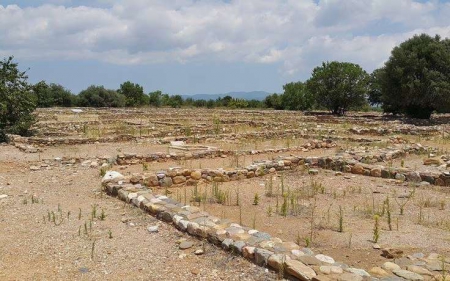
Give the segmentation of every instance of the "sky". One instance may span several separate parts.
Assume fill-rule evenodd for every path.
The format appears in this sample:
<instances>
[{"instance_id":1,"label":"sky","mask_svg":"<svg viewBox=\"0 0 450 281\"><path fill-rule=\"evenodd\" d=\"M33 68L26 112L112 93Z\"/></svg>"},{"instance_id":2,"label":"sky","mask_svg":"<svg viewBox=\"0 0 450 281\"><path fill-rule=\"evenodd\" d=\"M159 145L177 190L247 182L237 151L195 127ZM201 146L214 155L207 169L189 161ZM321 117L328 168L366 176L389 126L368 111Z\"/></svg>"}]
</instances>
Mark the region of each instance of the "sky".
<instances>
[{"instance_id":1,"label":"sky","mask_svg":"<svg viewBox=\"0 0 450 281\"><path fill-rule=\"evenodd\" d=\"M24 1L0 0L0 60L13 55L21 70L27 70L30 82L35 83L42 80L60 84L76 93L92 85L103 85L107 88L117 89L122 82L129 81L142 85L146 92L158 90L171 94L216 94L234 91L263 91L281 93L284 83L308 80L312 70L324 61L345 61L359 64L369 73L382 65L389 57L392 48L416 34L425 33L432 35L439 34L442 38L450 37L450 0L236 0L30 0Z\"/></svg>"}]
</instances>

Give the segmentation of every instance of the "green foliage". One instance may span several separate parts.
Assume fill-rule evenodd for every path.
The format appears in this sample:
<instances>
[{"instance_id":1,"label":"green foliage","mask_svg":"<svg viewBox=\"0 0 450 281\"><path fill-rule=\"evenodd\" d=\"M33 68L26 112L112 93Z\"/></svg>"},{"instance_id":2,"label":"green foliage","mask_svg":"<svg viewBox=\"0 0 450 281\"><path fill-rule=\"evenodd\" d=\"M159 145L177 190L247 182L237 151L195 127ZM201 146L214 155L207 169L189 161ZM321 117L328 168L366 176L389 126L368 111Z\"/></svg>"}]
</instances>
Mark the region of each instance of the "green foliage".
<instances>
[{"instance_id":1,"label":"green foliage","mask_svg":"<svg viewBox=\"0 0 450 281\"><path fill-rule=\"evenodd\" d=\"M313 71L312 76L307 82L307 89L313 94L318 105L329 110L334 114L344 115L347 110L352 109L359 109L367 103L366 98L368 91L369 76L359 65L351 63L334 61L332 62L323 62L322 66L316 67Z\"/></svg>"},{"instance_id":2,"label":"green foliage","mask_svg":"<svg viewBox=\"0 0 450 281\"><path fill-rule=\"evenodd\" d=\"M409 116L417 118L428 119L433 111L450 112L450 39L443 40L438 36L432 37L425 34L417 35L394 48L389 59L385 64L379 82L381 83L382 93L383 108L385 112L394 113L404 113Z\"/></svg>"},{"instance_id":3,"label":"green foliage","mask_svg":"<svg viewBox=\"0 0 450 281\"><path fill-rule=\"evenodd\" d=\"M307 89L305 83L299 82L294 82L283 85L284 92L281 96L281 104L283 109L292 110L306 110L312 108L314 102L314 98L311 94Z\"/></svg>"},{"instance_id":4,"label":"green foliage","mask_svg":"<svg viewBox=\"0 0 450 281\"><path fill-rule=\"evenodd\" d=\"M120 87L117 92L120 94L124 95L126 99L126 106L136 107L137 106L141 106L145 105L149 103L149 97L146 95L144 93L143 87L138 84L135 84L129 81L127 81L120 85Z\"/></svg>"},{"instance_id":5,"label":"green foliage","mask_svg":"<svg viewBox=\"0 0 450 281\"><path fill-rule=\"evenodd\" d=\"M71 92L60 85L52 83L49 85L44 81L40 81L32 87L33 92L36 96L37 102L37 107L41 108L58 106L63 107L69 107L74 106L76 101L76 97Z\"/></svg>"},{"instance_id":6,"label":"green foliage","mask_svg":"<svg viewBox=\"0 0 450 281\"><path fill-rule=\"evenodd\" d=\"M383 74L383 69L375 69L370 75L369 81L369 85L368 100L371 106L372 105L378 105L382 103L382 89L380 81L381 77Z\"/></svg>"},{"instance_id":7,"label":"green foliage","mask_svg":"<svg viewBox=\"0 0 450 281\"><path fill-rule=\"evenodd\" d=\"M126 97L123 95L113 90L106 89L102 86L95 86L93 85L80 92L79 97L79 105L86 107L124 107L126 104Z\"/></svg>"},{"instance_id":8,"label":"green foliage","mask_svg":"<svg viewBox=\"0 0 450 281\"><path fill-rule=\"evenodd\" d=\"M283 108L282 99L282 95L277 95L279 94L275 93L271 95L270 95L265 98L264 103L267 108L272 108L277 110L281 110L285 108Z\"/></svg>"},{"instance_id":9,"label":"green foliage","mask_svg":"<svg viewBox=\"0 0 450 281\"><path fill-rule=\"evenodd\" d=\"M149 94L149 103L151 106L160 107L161 107L162 103L162 92L160 91L155 91L150 93Z\"/></svg>"},{"instance_id":10,"label":"green foliage","mask_svg":"<svg viewBox=\"0 0 450 281\"><path fill-rule=\"evenodd\" d=\"M34 117L32 114L36 107L36 100L27 81L28 78L25 72L19 71L17 63L13 62L13 56L0 62L0 142L7 141L6 135L7 133L23 135L25 136L31 134L30 128L34 122Z\"/></svg>"}]
</instances>

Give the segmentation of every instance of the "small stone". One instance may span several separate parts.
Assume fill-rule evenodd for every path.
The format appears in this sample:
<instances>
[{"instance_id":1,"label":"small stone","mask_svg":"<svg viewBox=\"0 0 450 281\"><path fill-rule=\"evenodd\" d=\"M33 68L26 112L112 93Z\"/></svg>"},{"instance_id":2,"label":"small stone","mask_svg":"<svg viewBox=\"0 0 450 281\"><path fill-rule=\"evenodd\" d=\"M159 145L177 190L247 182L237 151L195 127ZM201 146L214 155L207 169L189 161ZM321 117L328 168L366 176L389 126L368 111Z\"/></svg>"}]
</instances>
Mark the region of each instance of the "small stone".
<instances>
[{"instance_id":1,"label":"small stone","mask_svg":"<svg viewBox=\"0 0 450 281\"><path fill-rule=\"evenodd\" d=\"M203 255L204 253L205 252L201 249L199 249L195 251L194 254L197 255Z\"/></svg>"},{"instance_id":2,"label":"small stone","mask_svg":"<svg viewBox=\"0 0 450 281\"><path fill-rule=\"evenodd\" d=\"M188 249L192 247L193 247L194 243L190 241L184 241L180 243L179 248L179 249L183 250Z\"/></svg>"},{"instance_id":3,"label":"small stone","mask_svg":"<svg viewBox=\"0 0 450 281\"><path fill-rule=\"evenodd\" d=\"M392 271L401 269L399 265L396 264L391 262L385 262L382 266L383 269L385 270Z\"/></svg>"},{"instance_id":4,"label":"small stone","mask_svg":"<svg viewBox=\"0 0 450 281\"><path fill-rule=\"evenodd\" d=\"M153 233L157 233L159 230L159 226L150 226L147 228L148 232Z\"/></svg>"},{"instance_id":5,"label":"small stone","mask_svg":"<svg viewBox=\"0 0 450 281\"><path fill-rule=\"evenodd\" d=\"M425 279L420 275L416 273L406 270L398 269L400 270L394 270L393 272L394 274L407 280L416 281L420 281Z\"/></svg>"},{"instance_id":6,"label":"small stone","mask_svg":"<svg viewBox=\"0 0 450 281\"><path fill-rule=\"evenodd\" d=\"M337 266L320 266L320 268L319 268L322 273L327 275L334 274L341 274L343 273L343 269L341 267Z\"/></svg>"},{"instance_id":7,"label":"small stone","mask_svg":"<svg viewBox=\"0 0 450 281\"><path fill-rule=\"evenodd\" d=\"M319 254L315 256L317 259L325 263L332 264L336 263L334 262L336 261L332 258L328 256L321 254Z\"/></svg>"},{"instance_id":8,"label":"small stone","mask_svg":"<svg viewBox=\"0 0 450 281\"><path fill-rule=\"evenodd\" d=\"M0 201L1 199L5 199L9 196L5 194L1 194L3 195L0 195Z\"/></svg>"},{"instance_id":9,"label":"small stone","mask_svg":"<svg viewBox=\"0 0 450 281\"><path fill-rule=\"evenodd\" d=\"M200 270L196 268L197 269L191 269L191 273L194 275L198 275L200 272Z\"/></svg>"},{"instance_id":10,"label":"small stone","mask_svg":"<svg viewBox=\"0 0 450 281\"><path fill-rule=\"evenodd\" d=\"M380 245L378 244L373 244L372 248L373 246L373 249L381 249Z\"/></svg>"},{"instance_id":11,"label":"small stone","mask_svg":"<svg viewBox=\"0 0 450 281\"><path fill-rule=\"evenodd\" d=\"M374 267L369 270L369 272L370 274L375 276L378 277L384 277L389 276L389 273L380 267Z\"/></svg>"},{"instance_id":12,"label":"small stone","mask_svg":"<svg viewBox=\"0 0 450 281\"><path fill-rule=\"evenodd\" d=\"M351 268L347 268L346 271L360 276L363 277L370 277L370 274L364 270L363 269Z\"/></svg>"}]
</instances>

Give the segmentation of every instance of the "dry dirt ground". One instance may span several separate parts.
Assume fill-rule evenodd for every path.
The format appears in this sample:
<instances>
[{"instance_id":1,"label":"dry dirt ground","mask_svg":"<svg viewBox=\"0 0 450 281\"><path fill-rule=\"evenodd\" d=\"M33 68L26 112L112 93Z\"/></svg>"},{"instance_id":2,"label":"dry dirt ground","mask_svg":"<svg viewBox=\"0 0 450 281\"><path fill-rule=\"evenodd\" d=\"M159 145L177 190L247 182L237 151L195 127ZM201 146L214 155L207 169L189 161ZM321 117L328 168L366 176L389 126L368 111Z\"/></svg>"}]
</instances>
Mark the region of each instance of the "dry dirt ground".
<instances>
[{"instance_id":1,"label":"dry dirt ground","mask_svg":"<svg viewBox=\"0 0 450 281\"><path fill-rule=\"evenodd\" d=\"M162 223L137 209L127 207L116 199L102 195L99 191L99 169L61 167L46 171L31 172L27 163L18 161L22 153L10 146L1 146L0 151L0 193L9 195L0 201L0 280L96 280L100 279L115 280L273 280L274 274L252 264L241 258L235 257L205 243L206 254L201 256L194 255L193 250L203 247L200 241L193 240L197 246L185 251L179 250L176 243L180 238L192 239L170 226ZM90 224L93 206L97 206L97 213L104 211L105 216L104 220L96 219ZM159 225L159 233L148 233L147 226ZM32 197L36 199L36 203L32 203ZM53 213L57 219L53 223ZM14 155L11 159L6 155Z\"/></svg>"},{"instance_id":2,"label":"dry dirt ground","mask_svg":"<svg viewBox=\"0 0 450 281\"><path fill-rule=\"evenodd\" d=\"M174 153L162 139L175 136L210 135L205 144L223 149L240 150L288 147L302 144L310 138L343 137L356 139L365 138L366 142L336 139L337 148L240 156L237 160L232 157L148 163L148 173L175 166L190 168L234 168L237 164L244 166L261 159L271 159L279 155L316 156L334 155L340 149L386 147L392 145L387 141L393 136L439 148L443 156L450 145L444 121L437 120L426 125L430 128L438 126L438 134L421 136L391 132L384 134L353 134L349 129L354 126L373 128L392 128L411 124L400 120L385 119L377 114L366 117L361 114L344 118L304 116L298 113L266 111L175 110L90 110L85 115L75 116L65 109L39 110L38 135L46 137L74 138L112 136L124 131L137 137L137 141L72 145L44 146L41 153L25 153L10 145L0 146L0 193L9 196L0 200L0 280L92 280L102 278L109 280L272 280L277 278L276 274L206 243L199 241L144 213L102 193L100 187L100 168L62 165L31 172L30 166L43 160L64 157L92 158L127 153L149 154L156 152ZM211 200L201 203L200 207L217 216L229 218L286 240L298 242L302 247L308 244L315 252L330 255L339 261L365 269L380 265L386 261L372 246L373 214L381 211L384 200L389 196L392 215L392 231L383 216L379 245L404 250L406 254L421 252L425 254L435 252L450 256L450 194L445 187L418 187L385 179L351 175L336 176L334 172L321 170L317 176L309 176L304 170L289 172L236 182L220 183L219 188L232 194L228 204L218 204ZM192 199L193 187L173 187L168 190L172 198L188 202ZM282 178L284 187L297 197L284 216L280 211L283 200L280 189ZM420 171L439 168L424 166L422 155L405 157L403 165ZM143 173L143 166L139 164L112 168L124 174ZM235 135L279 131L279 137L240 138ZM414 190L414 198L406 203L404 216L399 214L400 195L409 195ZM181 238L194 241L195 247L183 251L177 247ZM305 138L286 135L287 130L304 130ZM211 184L199 184L199 192L211 195ZM343 210L344 232L338 232L340 206ZM159 225L159 233L150 233L146 228ZM275 195L267 196L267 188L270 181ZM314 186L322 186L313 196L308 193ZM198 256L193 253L196 249L204 249L206 254ZM399 158L389 164L396 167L401 165ZM258 205L253 205L255 193L259 196ZM241 208L236 206L238 192ZM131 121L141 124L135 127ZM159 193L168 192L160 188Z\"/></svg>"}]
</instances>

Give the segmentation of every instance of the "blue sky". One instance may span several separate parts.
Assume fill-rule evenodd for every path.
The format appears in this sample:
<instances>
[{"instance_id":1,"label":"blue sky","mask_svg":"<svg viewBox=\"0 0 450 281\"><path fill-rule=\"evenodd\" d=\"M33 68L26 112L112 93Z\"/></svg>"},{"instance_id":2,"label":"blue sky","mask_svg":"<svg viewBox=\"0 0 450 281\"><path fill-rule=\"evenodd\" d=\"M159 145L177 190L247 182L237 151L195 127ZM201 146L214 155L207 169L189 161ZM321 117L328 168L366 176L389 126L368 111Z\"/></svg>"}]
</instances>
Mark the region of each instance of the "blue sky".
<instances>
[{"instance_id":1,"label":"blue sky","mask_svg":"<svg viewBox=\"0 0 450 281\"><path fill-rule=\"evenodd\" d=\"M358 63L369 72L383 65L393 47L417 33L439 34L443 37L450 37L450 1L426 0L243 0L96 0L92 1L58 0L42 0L24 1L0 0L0 58L14 55L22 69L28 68L29 80L34 83L42 80L61 84L76 93L92 84L114 89L127 80L143 85L146 92L157 90L172 94L213 94L234 91L254 91L281 92L283 84L293 81L303 81L309 78L312 69L323 61L337 60Z\"/></svg>"}]
</instances>

